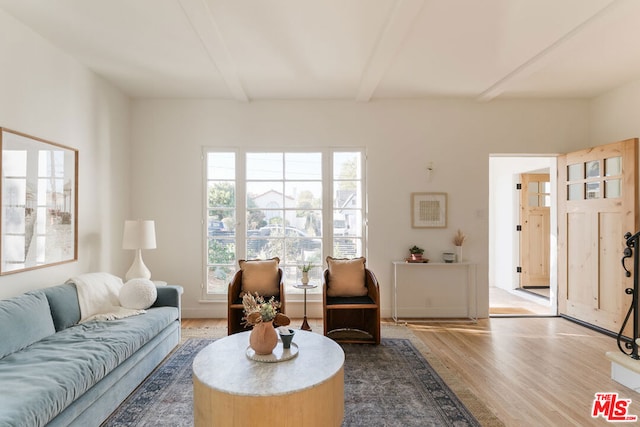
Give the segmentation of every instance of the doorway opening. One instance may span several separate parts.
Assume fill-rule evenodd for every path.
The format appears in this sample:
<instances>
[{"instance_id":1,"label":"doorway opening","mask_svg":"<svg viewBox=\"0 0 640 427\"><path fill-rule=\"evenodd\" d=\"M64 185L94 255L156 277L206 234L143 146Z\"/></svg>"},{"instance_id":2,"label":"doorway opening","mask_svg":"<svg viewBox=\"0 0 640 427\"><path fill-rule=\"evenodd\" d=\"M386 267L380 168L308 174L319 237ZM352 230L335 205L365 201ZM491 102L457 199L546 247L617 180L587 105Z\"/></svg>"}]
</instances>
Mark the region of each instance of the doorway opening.
<instances>
[{"instance_id":1,"label":"doorway opening","mask_svg":"<svg viewBox=\"0 0 640 427\"><path fill-rule=\"evenodd\" d=\"M490 317L527 316L557 316L557 210L556 155L492 154L489 159L489 311ZM546 211L546 218L539 212ZM548 180L541 178L548 175Z\"/></svg>"}]
</instances>

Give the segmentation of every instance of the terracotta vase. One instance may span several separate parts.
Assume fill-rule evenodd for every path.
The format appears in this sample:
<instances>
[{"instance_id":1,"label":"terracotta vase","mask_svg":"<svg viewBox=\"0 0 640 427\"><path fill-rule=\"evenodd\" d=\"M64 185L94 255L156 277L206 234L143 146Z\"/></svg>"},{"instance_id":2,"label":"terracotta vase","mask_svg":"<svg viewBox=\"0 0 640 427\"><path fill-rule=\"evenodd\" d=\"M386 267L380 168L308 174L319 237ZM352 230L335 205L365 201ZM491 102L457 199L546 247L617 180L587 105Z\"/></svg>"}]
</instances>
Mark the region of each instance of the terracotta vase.
<instances>
[{"instance_id":1,"label":"terracotta vase","mask_svg":"<svg viewBox=\"0 0 640 427\"><path fill-rule=\"evenodd\" d=\"M278 337L272 321L257 323L253 328L250 334L249 343L251 348L259 355L266 355L271 354L273 350L277 345Z\"/></svg>"}]
</instances>

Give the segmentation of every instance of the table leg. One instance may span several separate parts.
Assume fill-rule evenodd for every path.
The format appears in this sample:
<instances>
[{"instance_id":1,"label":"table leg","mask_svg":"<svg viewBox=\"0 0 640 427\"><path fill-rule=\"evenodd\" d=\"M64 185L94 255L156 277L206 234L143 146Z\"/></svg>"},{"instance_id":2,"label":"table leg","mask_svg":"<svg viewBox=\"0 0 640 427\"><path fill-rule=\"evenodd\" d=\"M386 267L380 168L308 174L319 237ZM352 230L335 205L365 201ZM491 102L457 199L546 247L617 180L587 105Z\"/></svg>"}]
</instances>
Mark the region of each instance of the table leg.
<instances>
[{"instance_id":1,"label":"table leg","mask_svg":"<svg viewBox=\"0 0 640 427\"><path fill-rule=\"evenodd\" d=\"M304 304L303 309L304 307L304 313L303 322L301 328L301 330L310 331L312 330L308 323L307 318L307 309L306 311L307 305L307 289L304 289Z\"/></svg>"}]
</instances>

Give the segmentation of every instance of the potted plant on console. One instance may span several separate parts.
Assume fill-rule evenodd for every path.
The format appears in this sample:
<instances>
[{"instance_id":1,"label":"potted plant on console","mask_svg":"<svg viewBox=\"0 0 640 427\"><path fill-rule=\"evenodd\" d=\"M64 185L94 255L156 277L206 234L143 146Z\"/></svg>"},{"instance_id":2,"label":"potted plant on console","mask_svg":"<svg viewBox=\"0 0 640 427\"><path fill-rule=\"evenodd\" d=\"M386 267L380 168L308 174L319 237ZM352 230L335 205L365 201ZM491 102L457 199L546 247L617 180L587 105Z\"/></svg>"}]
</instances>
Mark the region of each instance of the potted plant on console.
<instances>
[{"instance_id":1,"label":"potted plant on console","mask_svg":"<svg viewBox=\"0 0 640 427\"><path fill-rule=\"evenodd\" d=\"M423 257L424 249L415 245L409 249L410 255L410 261L415 262L424 262Z\"/></svg>"}]
</instances>

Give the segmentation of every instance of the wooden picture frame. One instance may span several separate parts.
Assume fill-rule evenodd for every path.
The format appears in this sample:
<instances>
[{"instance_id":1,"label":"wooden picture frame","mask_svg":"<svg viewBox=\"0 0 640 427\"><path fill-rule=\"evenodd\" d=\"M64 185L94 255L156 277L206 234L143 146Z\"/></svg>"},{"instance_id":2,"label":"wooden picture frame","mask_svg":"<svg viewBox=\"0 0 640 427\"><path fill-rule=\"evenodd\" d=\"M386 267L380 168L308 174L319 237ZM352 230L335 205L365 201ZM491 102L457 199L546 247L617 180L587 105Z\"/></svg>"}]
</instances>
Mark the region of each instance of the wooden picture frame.
<instances>
[{"instance_id":1,"label":"wooden picture frame","mask_svg":"<svg viewBox=\"0 0 640 427\"><path fill-rule=\"evenodd\" d=\"M69 147L5 128L0 128L0 199L1 203L0 216L0 275L10 274L78 260L77 237L78 226L77 222L78 212L77 194L78 178L78 150Z\"/></svg>"},{"instance_id":2,"label":"wooden picture frame","mask_svg":"<svg viewBox=\"0 0 640 427\"><path fill-rule=\"evenodd\" d=\"M412 228L447 228L447 193L430 193L411 193L411 214Z\"/></svg>"}]
</instances>

